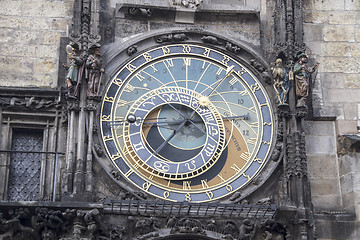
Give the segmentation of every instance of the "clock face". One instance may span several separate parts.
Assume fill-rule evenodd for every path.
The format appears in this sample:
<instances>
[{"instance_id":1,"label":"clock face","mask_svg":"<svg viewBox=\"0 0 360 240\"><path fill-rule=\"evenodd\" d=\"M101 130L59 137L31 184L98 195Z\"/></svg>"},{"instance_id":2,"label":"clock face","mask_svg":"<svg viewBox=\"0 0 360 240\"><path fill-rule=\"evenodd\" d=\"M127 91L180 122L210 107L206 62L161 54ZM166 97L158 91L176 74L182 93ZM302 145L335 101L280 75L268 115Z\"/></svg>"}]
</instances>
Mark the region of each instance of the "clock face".
<instances>
[{"instance_id":1,"label":"clock face","mask_svg":"<svg viewBox=\"0 0 360 240\"><path fill-rule=\"evenodd\" d=\"M274 127L273 110L268 96L258 79L240 62L221 52L205 46L192 44L175 44L155 48L133 58L115 74L108 86L102 102L100 121L102 139L110 160L126 179L143 190L157 197L172 201L204 202L218 199L241 189L261 170L267 159L273 143Z\"/></svg>"}]
</instances>

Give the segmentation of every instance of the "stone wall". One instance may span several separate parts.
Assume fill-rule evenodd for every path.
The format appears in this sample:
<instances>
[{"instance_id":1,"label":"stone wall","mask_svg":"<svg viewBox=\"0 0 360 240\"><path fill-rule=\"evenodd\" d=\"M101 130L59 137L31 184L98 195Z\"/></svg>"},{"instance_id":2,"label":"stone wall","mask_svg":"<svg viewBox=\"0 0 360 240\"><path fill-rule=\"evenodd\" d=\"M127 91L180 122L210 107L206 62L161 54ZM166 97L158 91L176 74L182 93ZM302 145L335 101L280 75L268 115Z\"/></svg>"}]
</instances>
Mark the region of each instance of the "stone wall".
<instances>
[{"instance_id":1,"label":"stone wall","mask_svg":"<svg viewBox=\"0 0 360 240\"><path fill-rule=\"evenodd\" d=\"M53 88L57 87L58 77L58 65L60 41L60 36L66 36L67 28L71 27L72 16L73 12L73 0L58 0L54 1L48 0L2 0L0 11L0 86L23 87L48 87Z\"/></svg>"},{"instance_id":2,"label":"stone wall","mask_svg":"<svg viewBox=\"0 0 360 240\"><path fill-rule=\"evenodd\" d=\"M358 151L356 137L350 137L359 132L359 126L360 78L360 2L352 0L304 0L304 40L309 48L311 57L320 63L319 69L314 83L313 96L314 116L316 120L337 119L333 121L314 121L308 122L307 148L310 182L311 180L312 199L316 211L326 211L356 214L356 220L346 219L327 220L327 224L333 223L342 226L343 231L347 232L348 236L342 236L338 239L359 239L354 226L359 225L359 197L360 191L358 177L360 171ZM328 230L333 228L329 225L324 225L320 219L317 226L321 236L333 239L336 234L331 234ZM346 144L350 142L355 145Z\"/></svg>"}]
</instances>

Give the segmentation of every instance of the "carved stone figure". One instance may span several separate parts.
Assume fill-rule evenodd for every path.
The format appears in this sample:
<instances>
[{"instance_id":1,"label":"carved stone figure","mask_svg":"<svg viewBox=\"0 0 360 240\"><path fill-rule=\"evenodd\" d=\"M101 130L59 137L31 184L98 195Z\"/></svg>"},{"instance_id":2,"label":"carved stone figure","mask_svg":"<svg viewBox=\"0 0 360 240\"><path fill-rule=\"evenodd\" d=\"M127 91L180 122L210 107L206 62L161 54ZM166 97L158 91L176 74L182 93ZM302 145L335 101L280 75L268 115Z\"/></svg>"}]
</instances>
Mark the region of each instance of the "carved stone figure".
<instances>
[{"instance_id":1,"label":"carved stone figure","mask_svg":"<svg viewBox=\"0 0 360 240\"><path fill-rule=\"evenodd\" d=\"M100 48L97 46L95 46L90 49L91 53L88 57L86 62L86 66L88 71L88 77L87 75L88 81L87 96L97 96L99 93L99 89L102 73L104 72L104 68L102 66L102 62L100 56Z\"/></svg>"},{"instance_id":2,"label":"carved stone figure","mask_svg":"<svg viewBox=\"0 0 360 240\"><path fill-rule=\"evenodd\" d=\"M250 219L245 219L244 218L243 223L240 227L240 235L242 240L249 240L254 239L255 231L254 221L253 223Z\"/></svg>"},{"instance_id":3,"label":"carved stone figure","mask_svg":"<svg viewBox=\"0 0 360 240\"><path fill-rule=\"evenodd\" d=\"M276 92L277 98L277 102L278 100L279 104L284 104L287 100L287 95L289 91L290 86L289 81L289 75L287 71L283 66L282 61L282 59L278 58L275 62L275 67L272 68L272 73L274 78L274 82L273 86Z\"/></svg>"},{"instance_id":4,"label":"carved stone figure","mask_svg":"<svg viewBox=\"0 0 360 240\"><path fill-rule=\"evenodd\" d=\"M297 57L298 59L294 66L293 71L295 78L296 96L297 102L296 106L298 107L302 107L306 106L305 101L308 95L309 89L309 80L310 74L316 70L318 66L318 64L316 64L312 67L307 68L308 56L304 53L300 53Z\"/></svg>"},{"instance_id":5,"label":"carved stone figure","mask_svg":"<svg viewBox=\"0 0 360 240\"><path fill-rule=\"evenodd\" d=\"M68 71L65 81L67 86L68 92L67 96L73 98L75 98L76 94L76 90L75 88L78 84L81 79L82 75L82 71L83 61L81 57L77 56L78 52L78 47L75 43L71 43L65 47L68 55L68 65L66 66Z\"/></svg>"}]
</instances>

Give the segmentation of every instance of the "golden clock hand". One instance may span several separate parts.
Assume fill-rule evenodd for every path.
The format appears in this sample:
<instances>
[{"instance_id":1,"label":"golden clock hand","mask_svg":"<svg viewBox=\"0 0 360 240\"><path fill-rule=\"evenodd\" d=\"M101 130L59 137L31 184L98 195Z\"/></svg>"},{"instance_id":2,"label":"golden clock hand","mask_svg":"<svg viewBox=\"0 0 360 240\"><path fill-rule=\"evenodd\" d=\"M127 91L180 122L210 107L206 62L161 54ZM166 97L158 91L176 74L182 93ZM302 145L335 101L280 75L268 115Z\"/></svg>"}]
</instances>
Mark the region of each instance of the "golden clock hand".
<instances>
[{"instance_id":1,"label":"golden clock hand","mask_svg":"<svg viewBox=\"0 0 360 240\"><path fill-rule=\"evenodd\" d=\"M224 80L234 71L234 65L233 65L229 67L228 67L226 71L226 74L217 84L207 96L207 97L211 95ZM194 115L196 111L200 106L192 112L189 118L190 121L191 119Z\"/></svg>"},{"instance_id":2,"label":"golden clock hand","mask_svg":"<svg viewBox=\"0 0 360 240\"><path fill-rule=\"evenodd\" d=\"M234 65L233 65L229 67L228 67L226 71L226 75L221 79L215 87L216 88L211 89L213 90L207 95L209 96L213 93L220 84L232 73L234 69Z\"/></svg>"}]
</instances>

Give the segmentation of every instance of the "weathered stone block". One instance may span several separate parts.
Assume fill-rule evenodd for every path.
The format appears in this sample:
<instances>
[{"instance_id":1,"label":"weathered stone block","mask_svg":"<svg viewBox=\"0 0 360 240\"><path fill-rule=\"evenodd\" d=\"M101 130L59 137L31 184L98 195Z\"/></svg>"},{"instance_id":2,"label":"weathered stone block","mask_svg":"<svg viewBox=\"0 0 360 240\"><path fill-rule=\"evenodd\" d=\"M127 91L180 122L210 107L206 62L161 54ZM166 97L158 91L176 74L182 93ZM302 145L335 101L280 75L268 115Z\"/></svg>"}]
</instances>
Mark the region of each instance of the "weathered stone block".
<instances>
[{"instance_id":1,"label":"weathered stone block","mask_svg":"<svg viewBox=\"0 0 360 240\"><path fill-rule=\"evenodd\" d=\"M331 41L350 42L354 42L355 40L355 26L351 25L325 25L323 31L323 37L324 41Z\"/></svg>"},{"instance_id":2,"label":"weathered stone block","mask_svg":"<svg viewBox=\"0 0 360 240\"><path fill-rule=\"evenodd\" d=\"M326 11L307 10L304 10L304 22L311 23L322 23L320 24L327 23L328 21L328 12Z\"/></svg>"},{"instance_id":3,"label":"weathered stone block","mask_svg":"<svg viewBox=\"0 0 360 240\"><path fill-rule=\"evenodd\" d=\"M360 60L349 57L326 57L322 60L327 64L321 64L319 68L323 71L326 72L350 73L359 73L360 71Z\"/></svg>"},{"instance_id":4,"label":"weathered stone block","mask_svg":"<svg viewBox=\"0 0 360 240\"><path fill-rule=\"evenodd\" d=\"M57 63L56 59L52 58L50 59L36 59L34 62L34 72L38 74L53 74L57 72Z\"/></svg>"},{"instance_id":5,"label":"weathered stone block","mask_svg":"<svg viewBox=\"0 0 360 240\"><path fill-rule=\"evenodd\" d=\"M343 194L349 193L353 192L353 173L349 173L340 177L340 180L341 190Z\"/></svg>"},{"instance_id":6,"label":"weathered stone block","mask_svg":"<svg viewBox=\"0 0 360 240\"><path fill-rule=\"evenodd\" d=\"M308 136L312 136L310 135L317 136L330 136L335 137L335 127L334 122L330 121L306 121L305 126L306 126L305 133Z\"/></svg>"},{"instance_id":7,"label":"weathered stone block","mask_svg":"<svg viewBox=\"0 0 360 240\"><path fill-rule=\"evenodd\" d=\"M347 24L352 24L352 25L360 23L359 13L356 11L337 11L335 12L330 12L329 15L329 23L332 24L342 24L340 25ZM356 9L352 9L350 10L354 10Z\"/></svg>"},{"instance_id":8,"label":"weathered stone block","mask_svg":"<svg viewBox=\"0 0 360 240\"><path fill-rule=\"evenodd\" d=\"M323 0L314 0L312 1L305 1L304 7L305 9L322 10L344 10L345 6L344 1Z\"/></svg>"},{"instance_id":9,"label":"weathered stone block","mask_svg":"<svg viewBox=\"0 0 360 240\"><path fill-rule=\"evenodd\" d=\"M16 16L8 16L0 15L0 26L3 28L30 28L31 24L30 19Z\"/></svg>"},{"instance_id":10,"label":"weathered stone block","mask_svg":"<svg viewBox=\"0 0 360 240\"><path fill-rule=\"evenodd\" d=\"M34 45L38 44L39 40L40 40L41 32L36 32L24 30L19 30L21 31L15 31L12 36L11 41L12 39L12 43L9 43L13 46L14 42L15 44L28 45Z\"/></svg>"},{"instance_id":11,"label":"weathered stone block","mask_svg":"<svg viewBox=\"0 0 360 240\"><path fill-rule=\"evenodd\" d=\"M50 30L51 26L51 19L49 18L32 18L31 21L31 29L36 30Z\"/></svg>"},{"instance_id":12,"label":"weathered stone block","mask_svg":"<svg viewBox=\"0 0 360 240\"><path fill-rule=\"evenodd\" d=\"M318 179L323 179L334 178L338 176L338 169L336 161L336 155L325 155L327 154L322 155L308 154L307 156L308 170L309 174L309 178Z\"/></svg>"},{"instance_id":13,"label":"weathered stone block","mask_svg":"<svg viewBox=\"0 0 360 240\"><path fill-rule=\"evenodd\" d=\"M322 39L322 33L323 27L322 25L314 24L304 24L304 41L309 42L320 42Z\"/></svg>"},{"instance_id":14,"label":"weathered stone block","mask_svg":"<svg viewBox=\"0 0 360 240\"><path fill-rule=\"evenodd\" d=\"M357 9L358 11L360 8L360 1L352 0L345 0L345 10L353 10Z\"/></svg>"},{"instance_id":15,"label":"weathered stone block","mask_svg":"<svg viewBox=\"0 0 360 240\"><path fill-rule=\"evenodd\" d=\"M322 56L333 56L346 57L350 57L352 54L352 45L351 43L337 42L326 42L322 43Z\"/></svg>"},{"instance_id":16,"label":"weathered stone block","mask_svg":"<svg viewBox=\"0 0 360 240\"><path fill-rule=\"evenodd\" d=\"M339 73L321 73L321 79L324 83L324 87L325 85L327 89L333 89L331 88L338 89L344 88L344 84L346 77L347 79L347 74Z\"/></svg>"},{"instance_id":17,"label":"weathered stone block","mask_svg":"<svg viewBox=\"0 0 360 240\"><path fill-rule=\"evenodd\" d=\"M57 32L43 32L41 36L42 40L40 44L51 45L59 45L60 41L61 33Z\"/></svg>"},{"instance_id":18,"label":"weathered stone block","mask_svg":"<svg viewBox=\"0 0 360 240\"><path fill-rule=\"evenodd\" d=\"M351 154L345 154L347 155L340 156L339 159L339 175L342 176L352 172L354 172L355 164L355 158L350 155Z\"/></svg>"},{"instance_id":19,"label":"weathered stone block","mask_svg":"<svg viewBox=\"0 0 360 240\"><path fill-rule=\"evenodd\" d=\"M312 195L312 201L315 209L327 210L340 209L341 209L342 205L341 204L341 197L338 195L320 195L318 196Z\"/></svg>"},{"instance_id":20,"label":"weathered stone block","mask_svg":"<svg viewBox=\"0 0 360 240\"><path fill-rule=\"evenodd\" d=\"M328 195L340 195L340 189L339 182L337 178L324 179L314 178L310 178L311 192L313 196Z\"/></svg>"},{"instance_id":21,"label":"weathered stone block","mask_svg":"<svg viewBox=\"0 0 360 240\"><path fill-rule=\"evenodd\" d=\"M30 1L28 2L24 2L23 7L23 15L26 16L32 16L53 17L58 17L71 16L72 12L72 1L52 1L48 2L40 1L38 2Z\"/></svg>"},{"instance_id":22,"label":"weathered stone block","mask_svg":"<svg viewBox=\"0 0 360 240\"><path fill-rule=\"evenodd\" d=\"M356 134L357 132L357 121L352 121L346 120L348 121L338 121L336 122L337 126L337 130L338 134Z\"/></svg>"},{"instance_id":23,"label":"weathered stone block","mask_svg":"<svg viewBox=\"0 0 360 240\"><path fill-rule=\"evenodd\" d=\"M343 104L344 114L344 120L357 120L358 112L358 108L357 104L353 103L345 103Z\"/></svg>"},{"instance_id":24,"label":"weathered stone block","mask_svg":"<svg viewBox=\"0 0 360 240\"><path fill-rule=\"evenodd\" d=\"M35 47L36 55L34 56L41 58L48 58L49 56L56 57L58 52L58 46L54 45L39 45Z\"/></svg>"},{"instance_id":25,"label":"weathered stone block","mask_svg":"<svg viewBox=\"0 0 360 240\"><path fill-rule=\"evenodd\" d=\"M306 139L306 147L307 153L312 154L335 154L336 152L336 138L333 136L307 136Z\"/></svg>"},{"instance_id":26,"label":"weathered stone block","mask_svg":"<svg viewBox=\"0 0 360 240\"><path fill-rule=\"evenodd\" d=\"M21 15L21 12L23 1L19 0L3 0L1 3L2 7L0 9L0 15Z\"/></svg>"},{"instance_id":27,"label":"weathered stone block","mask_svg":"<svg viewBox=\"0 0 360 240\"><path fill-rule=\"evenodd\" d=\"M65 31L67 30L67 25L70 29L71 23L72 25L71 20L73 19L69 18L53 18L51 24L51 29L56 31L60 30Z\"/></svg>"}]
</instances>

